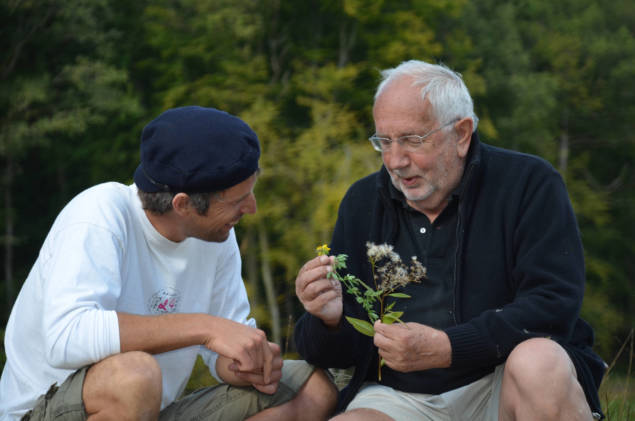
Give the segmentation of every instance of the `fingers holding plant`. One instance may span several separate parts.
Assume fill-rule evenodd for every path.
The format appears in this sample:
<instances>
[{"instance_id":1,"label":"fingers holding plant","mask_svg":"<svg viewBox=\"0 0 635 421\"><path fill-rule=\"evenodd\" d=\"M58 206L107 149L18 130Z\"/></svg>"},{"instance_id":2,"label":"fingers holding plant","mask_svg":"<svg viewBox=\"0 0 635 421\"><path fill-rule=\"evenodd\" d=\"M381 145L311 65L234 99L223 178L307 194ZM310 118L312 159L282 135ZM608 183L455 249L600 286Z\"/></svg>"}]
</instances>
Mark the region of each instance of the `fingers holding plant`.
<instances>
[{"instance_id":1,"label":"fingers holding plant","mask_svg":"<svg viewBox=\"0 0 635 421\"><path fill-rule=\"evenodd\" d=\"M296 294L303 305L306 311L321 319L327 326L335 326L338 324L342 314L342 291L340 283L329 275L332 271L337 259L322 254L308 262L303 266L299 273L295 283L296 287ZM321 251L328 253L327 247Z\"/></svg>"},{"instance_id":2,"label":"fingers holding plant","mask_svg":"<svg viewBox=\"0 0 635 421\"><path fill-rule=\"evenodd\" d=\"M408 372L437 368L449 367L451 363L451 346L448 336L444 332L419 323L405 323L387 324L377 321L374 325L374 344L378 347L380 357L384 364L397 371Z\"/></svg>"}]
</instances>

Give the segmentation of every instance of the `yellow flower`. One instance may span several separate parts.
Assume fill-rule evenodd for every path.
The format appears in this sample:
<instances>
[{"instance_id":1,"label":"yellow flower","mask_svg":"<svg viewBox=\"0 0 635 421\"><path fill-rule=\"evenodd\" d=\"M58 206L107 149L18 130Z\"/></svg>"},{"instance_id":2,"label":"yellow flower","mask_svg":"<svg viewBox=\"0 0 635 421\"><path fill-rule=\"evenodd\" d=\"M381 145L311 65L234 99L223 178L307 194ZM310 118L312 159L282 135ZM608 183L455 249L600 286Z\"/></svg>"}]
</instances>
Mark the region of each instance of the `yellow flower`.
<instances>
[{"instance_id":1,"label":"yellow flower","mask_svg":"<svg viewBox=\"0 0 635 421\"><path fill-rule=\"evenodd\" d=\"M330 249L327 244L323 244L323 245L317 247L316 249L318 256L327 255L329 254L330 250Z\"/></svg>"}]
</instances>

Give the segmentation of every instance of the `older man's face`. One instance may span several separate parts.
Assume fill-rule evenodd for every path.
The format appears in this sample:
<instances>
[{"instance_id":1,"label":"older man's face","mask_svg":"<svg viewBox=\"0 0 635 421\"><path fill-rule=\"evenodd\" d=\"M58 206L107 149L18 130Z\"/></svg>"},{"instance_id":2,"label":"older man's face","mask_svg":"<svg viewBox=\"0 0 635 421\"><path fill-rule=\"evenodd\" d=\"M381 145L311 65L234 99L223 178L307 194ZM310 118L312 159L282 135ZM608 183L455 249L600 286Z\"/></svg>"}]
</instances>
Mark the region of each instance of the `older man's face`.
<instances>
[{"instance_id":1,"label":"older man's face","mask_svg":"<svg viewBox=\"0 0 635 421\"><path fill-rule=\"evenodd\" d=\"M382 152L382 158L396 188L402 191L411 206L433 219L443 210L451 193L459 184L464 169L464 156L457 146L456 135L451 126L446 130L442 130L429 136L417 152L408 152L395 141L389 150ZM420 87L413 87L411 78L403 77L389 84L376 101L373 110L377 135L393 139L410 134L423 135L448 122L438 122L429 111L430 105L419 97Z\"/></svg>"}]
</instances>

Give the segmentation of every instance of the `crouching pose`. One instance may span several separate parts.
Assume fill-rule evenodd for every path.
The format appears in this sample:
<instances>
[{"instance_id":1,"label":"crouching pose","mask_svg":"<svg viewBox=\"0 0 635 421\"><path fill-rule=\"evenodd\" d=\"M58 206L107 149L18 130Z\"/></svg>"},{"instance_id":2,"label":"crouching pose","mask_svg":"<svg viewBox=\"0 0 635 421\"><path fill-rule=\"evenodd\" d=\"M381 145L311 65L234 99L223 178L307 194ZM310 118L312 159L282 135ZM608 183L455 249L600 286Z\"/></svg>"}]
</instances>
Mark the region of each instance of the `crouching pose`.
<instances>
[{"instance_id":1,"label":"crouching pose","mask_svg":"<svg viewBox=\"0 0 635 421\"><path fill-rule=\"evenodd\" d=\"M134 184L104 183L80 193L60 212L14 305L5 333L7 360L0 382L0 420L53 420L223 420L264 419L278 420L323 419L335 408L336 390L324 372L302 361L282 361L280 349L248 317L250 309L241 275L241 260L233 228L244 215L257 212L253 189L258 177L260 150L258 138L245 122L232 115L211 108L185 107L165 111L144 128L141 138L141 162L134 175ZM178 399L184 390L199 354L220 384Z\"/></svg>"},{"instance_id":2,"label":"crouching pose","mask_svg":"<svg viewBox=\"0 0 635 421\"><path fill-rule=\"evenodd\" d=\"M374 273L366 252L366 243L387 244L406 261L415 255L427 273L422 282L411 282L397 291L410 295L408 299L387 297L383 307L403 310L402 323L375 323L372 337L357 332L344 316L367 320L367 314L355 298L326 276L333 264L333 257L321 256L307 263L296 278L296 292L307 313L297 322L295 338L299 352L307 361L322 367L356 368L348 386L342 391L337 420L589 420L602 417L597 392L605 363L592 351L593 331L579 316L585 281L583 254L577 223L561 176L544 159L494 147L479 141L472 99L460 76L446 67L411 60L383 73L384 77L376 93L373 112L376 134L369 139L384 161L380 170L354 183L342 200L331 244L332 254L348 254L347 272L372 285L382 283L382 273Z\"/></svg>"}]
</instances>

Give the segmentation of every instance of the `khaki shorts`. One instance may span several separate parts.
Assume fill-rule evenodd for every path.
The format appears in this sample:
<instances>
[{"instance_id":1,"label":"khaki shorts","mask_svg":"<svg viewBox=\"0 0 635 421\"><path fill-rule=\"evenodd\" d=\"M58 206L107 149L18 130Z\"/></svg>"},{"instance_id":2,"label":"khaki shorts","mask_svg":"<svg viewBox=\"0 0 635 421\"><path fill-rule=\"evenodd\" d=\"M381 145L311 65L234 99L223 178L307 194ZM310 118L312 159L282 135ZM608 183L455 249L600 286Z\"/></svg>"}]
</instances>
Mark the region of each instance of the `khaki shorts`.
<instances>
[{"instance_id":1,"label":"khaki shorts","mask_svg":"<svg viewBox=\"0 0 635 421\"><path fill-rule=\"evenodd\" d=\"M366 383L351 402L346 409L365 408L374 409L392 417L396 421L428 420L441 421L459 421L494 420L498 419L498 408L504 365L498 365L494 372L468 385L437 395L401 392L386 386L370 383Z\"/></svg>"},{"instance_id":2,"label":"khaki shorts","mask_svg":"<svg viewBox=\"0 0 635 421\"><path fill-rule=\"evenodd\" d=\"M267 408L280 405L292 399L314 371L314 367L301 360L285 360L282 371L282 375L277 392L272 395L264 394L251 387L236 387L225 384L204 388L194 392L176 401L161 411L159 419L163 421L214 420L243 420ZM85 376L88 366L75 372L60 386L53 385L46 394L40 397L31 411L24 416L21 420L44 421L54 420L67 421L83 421L87 418L82 399L82 389Z\"/></svg>"}]
</instances>

